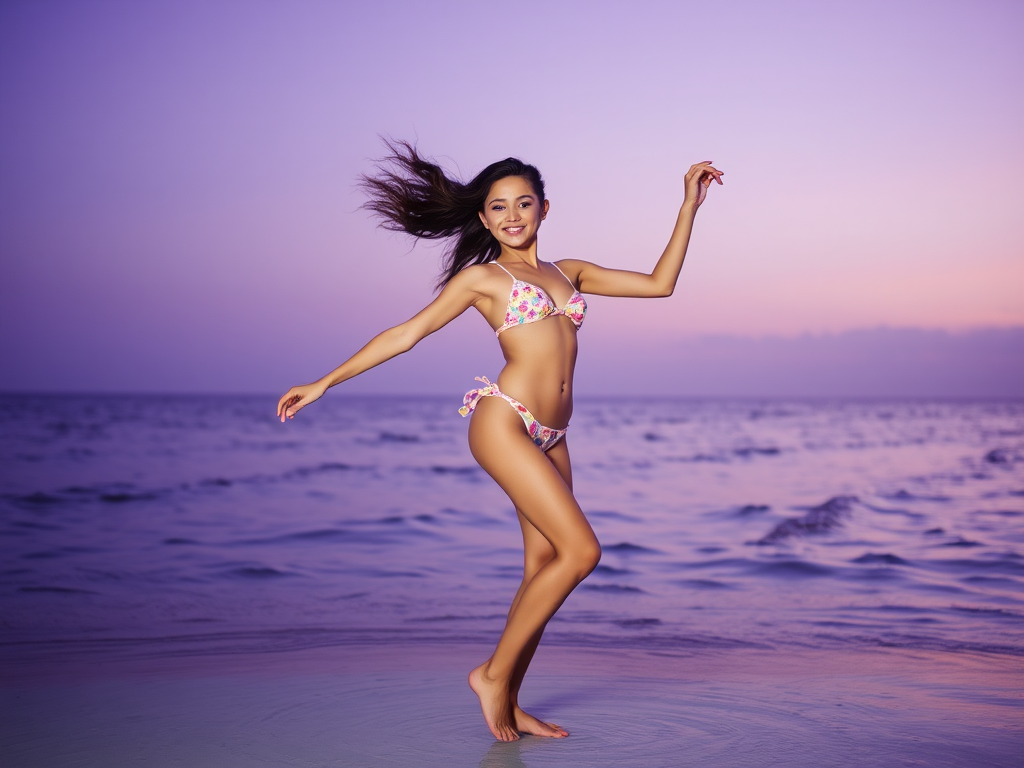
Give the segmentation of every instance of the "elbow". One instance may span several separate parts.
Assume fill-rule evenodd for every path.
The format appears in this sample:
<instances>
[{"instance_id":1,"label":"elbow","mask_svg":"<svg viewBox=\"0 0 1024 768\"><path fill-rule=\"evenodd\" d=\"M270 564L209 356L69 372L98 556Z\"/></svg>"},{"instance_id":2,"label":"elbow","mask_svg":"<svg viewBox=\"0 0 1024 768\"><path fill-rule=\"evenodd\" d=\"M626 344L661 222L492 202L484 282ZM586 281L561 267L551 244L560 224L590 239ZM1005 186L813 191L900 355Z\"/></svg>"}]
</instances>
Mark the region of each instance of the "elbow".
<instances>
[{"instance_id":1,"label":"elbow","mask_svg":"<svg viewBox=\"0 0 1024 768\"><path fill-rule=\"evenodd\" d=\"M418 343L419 339L410 329L401 325L391 329L392 344L396 354L402 354L409 351Z\"/></svg>"},{"instance_id":2,"label":"elbow","mask_svg":"<svg viewBox=\"0 0 1024 768\"><path fill-rule=\"evenodd\" d=\"M674 275L672 280L666 276L652 273L647 280L645 297L654 298L663 298L671 296L674 292L676 280Z\"/></svg>"}]
</instances>

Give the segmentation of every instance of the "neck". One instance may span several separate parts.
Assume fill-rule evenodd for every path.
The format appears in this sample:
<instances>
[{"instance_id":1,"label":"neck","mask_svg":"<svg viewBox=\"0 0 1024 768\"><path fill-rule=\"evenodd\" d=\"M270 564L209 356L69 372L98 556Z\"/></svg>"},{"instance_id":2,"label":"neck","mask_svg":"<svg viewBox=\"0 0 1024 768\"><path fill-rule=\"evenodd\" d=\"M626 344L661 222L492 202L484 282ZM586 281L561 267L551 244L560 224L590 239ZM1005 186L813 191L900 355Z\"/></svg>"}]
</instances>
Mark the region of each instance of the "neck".
<instances>
[{"instance_id":1,"label":"neck","mask_svg":"<svg viewBox=\"0 0 1024 768\"><path fill-rule=\"evenodd\" d=\"M539 261L537 253L538 250L537 239L533 237L533 240L520 248L511 248L502 244L502 251L498 258L503 261L518 262L528 264L537 269Z\"/></svg>"}]
</instances>

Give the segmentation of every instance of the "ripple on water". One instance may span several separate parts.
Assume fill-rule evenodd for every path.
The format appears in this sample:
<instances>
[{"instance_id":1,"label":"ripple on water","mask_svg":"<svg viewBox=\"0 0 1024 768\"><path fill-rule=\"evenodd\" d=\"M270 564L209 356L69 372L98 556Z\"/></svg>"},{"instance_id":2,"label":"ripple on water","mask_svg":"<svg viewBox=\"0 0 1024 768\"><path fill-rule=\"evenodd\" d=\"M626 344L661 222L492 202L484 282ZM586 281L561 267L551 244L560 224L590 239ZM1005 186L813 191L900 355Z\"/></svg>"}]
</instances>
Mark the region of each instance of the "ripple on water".
<instances>
[{"instance_id":1,"label":"ripple on water","mask_svg":"<svg viewBox=\"0 0 1024 768\"><path fill-rule=\"evenodd\" d=\"M860 500L854 496L836 496L817 506L813 507L802 517L788 519L778 524L767 534L754 543L760 545L775 544L796 537L824 534L839 528L852 513L853 507Z\"/></svg>"},{"instance_id":2,"label":"ripple on water","mask_svg":"<svg viewBox=\"0 0 1024 768\"><path fill-rule=\"evenodd\" d=\"M749 569L763 575L784 578L800 578L826 576L833 574L835 569L820 564L796 559L787 559L789 560L753 562Z\"/></svg>"},{"instance_id":3,"label":"ripple on water","mask_svg":"<svg viewBox=\"0 0 1024 768\"><path fill-rule=\"evenodd\" d=\"M314 417L288 426L268 423L266 401L258 398L0 398L0 458L16 469L0 481L0 539L5 543L9 606L0 606L3 625L46 642L80 637L85 603L96 626L122 638L171 633L167 621L214 615L225 629L340 626L365 631L448 615L504 612L523 572L517 521L506 497L473 462L464 443L466 421L451 418L450 403L325 398ZM574 423L580 500L604 545L604 560L567 606L593 612L589 642L631 644L646 633L614 623L654 615L665 623L647 634L702 632L741 641L814 644L805 632L812 616L849 640L874 645L883 634L842 629L847 601L876 599L928 608L922 615L885 614L896 625L934 620L920 645L990 642L1020 647L1015 623L1001 614L945 610L952 603L1013 611L1024 588L1024 442L1024 404L792 403L782 410L765 404L668 401L578 402ZM436 621L428 625L458 641L477 623ZM102 588L102 596L43 590L47 588ZM342 605L323 606L352 594L367 595ZM105 425L101 442L90 425ZM96 575L112 569L119 580Z\"/></svg>"},{"instance_id":4,"label":"ripple on water","mask_svg":"<svg viewBox=\"0 0 1024 768\"><path fill-rule=\"evenodd\" d=\"M31 593L46 593L71 595L82 594L98 594L94 591L80 588L75 588L59 586L22 586L18 588L18 592Z\"/></svg>"},{"instance_id":5,"label":"ripple on water","mask_svg":"<svg viewBox=\"0 0 1024 768\"><path fill-rule=\"evenodd\" d=\"M584 583L581 588L586 591L597 592L608 594L636 594L645 592L641 588L629 585Z\"/></svg>"},{"instance_id":6,"label":"ripple on water","mask_svg":"<svg viewBox=\"0 0 1024 768\"><path fill-rule=\"evenodd\" d=\"M246 678L186 679L38 689L22 692L12 718L18 741L4 750L16 760L29 754L56 765L58 752L92 758L108 748L112 723L141 764L264 765L324 764L371 765L380 768L475 766L483 768L539 768L562 766L667 768L684 765L744 768L755 765L890 765L897 756L901 765L983 765L1001 768L1017 765L1022 728L1007 706L1012 699L1005 688L980 689L972 700L959 699L941 687L889 675L880 676L886 696L854 677L816 676L812 665L796 677L744 675L743 681L710 672L685 681L605 676L539 675L524 688L524 704L538 716L561 723L572 735L559 741L527 737L511 743L494 742L481 720L478 705L459 674L428 673L317 674L267 679ZM102 694L104 707L87 706ZM401 724L382 732L381 723Z\"/></svg>"},{"instance_id":7,"label":"ripple on water","mask_svg":"<svg viewBox=\"0 0 1024 768\"><path fill-rule=\"evenodd\" d=\"M879 554L871 553L864 554L850 561L859 564L876 564L899 565L910 565L910 563L899 556L889 553L883 553Z\"/></svg>"},{"instance_id":8,"label":"ripple on water","mask_svg":"<svg viewBox=\"0 0 1024 768\"><path fill-rule=\"evenodd\" d=\"M602 551L606 553L611 553L623 555L642 554L651 554L658 553L658 550L645 546L632 543L627 541L611 545L602 546Z\"/></svg>"},{"instance_id":9,"label":"ripple on water","mask_svg":"<svg viewBox=\"0 0 1024 768\"><path fill-rule=\"evenodd\" d=\"M247 579L273 579L295 575L290 573L266 566L242 566L230 570L226 573L231 576Z\"/></svg>"},{"instance_id":10,"label":"ripple on water","mask_svg":"<svg viewBox=\"0 0 1024 768\"><path fill-rule=\"evenodd\" d=\"M703 590L713 590L734 589L734 586L720 581L709 579L683 579L674 581L677 584L689 588Z\"/></svg>"}]
</instances>

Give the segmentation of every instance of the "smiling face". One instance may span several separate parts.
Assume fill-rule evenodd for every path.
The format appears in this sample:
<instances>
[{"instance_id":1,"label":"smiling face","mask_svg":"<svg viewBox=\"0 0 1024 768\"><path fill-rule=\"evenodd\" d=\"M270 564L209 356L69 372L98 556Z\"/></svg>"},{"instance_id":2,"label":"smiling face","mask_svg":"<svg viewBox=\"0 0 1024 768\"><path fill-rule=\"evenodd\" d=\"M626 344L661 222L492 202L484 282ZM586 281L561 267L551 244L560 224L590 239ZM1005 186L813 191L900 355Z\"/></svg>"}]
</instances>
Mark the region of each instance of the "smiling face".
<instances>
[{"instance_id":1,"label":"smiling face","mask_svg":"<svg viewBox=\"0 0 1024 768\"><path fill-rule=\"evenodd\" d=\"M549 205L547 200L541 202L529 181L522 176L510 176L499 180L491 186L484 204L484 208L479 214L484 225L499 242L502 246L516 249L529 246L535 239L541 222L546 217Z\"/></svg>"}]
</instances>

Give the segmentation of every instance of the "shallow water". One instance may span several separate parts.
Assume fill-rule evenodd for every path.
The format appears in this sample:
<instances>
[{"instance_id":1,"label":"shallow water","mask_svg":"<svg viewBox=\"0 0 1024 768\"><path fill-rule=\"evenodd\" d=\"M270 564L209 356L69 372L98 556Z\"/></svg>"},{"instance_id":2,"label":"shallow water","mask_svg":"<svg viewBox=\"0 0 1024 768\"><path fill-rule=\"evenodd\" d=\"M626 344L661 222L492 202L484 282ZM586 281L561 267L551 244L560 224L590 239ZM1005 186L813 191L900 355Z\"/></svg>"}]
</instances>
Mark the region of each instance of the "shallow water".
<instances>
[{"instance_id":1,"label":"shallow water","mask_svg":"<svg viewBox=\"0 0 1024 768\"><path fill-rule=\"evenodd\" d=\"M1024 741L1020 696L1024 673L1007 668L1006 659L945 652L864 651L712 651L669 657L644 652L552 650L538 654L536 679L528 684L528 707L570 729L564 741L526 737L515 743L495 743L487 734L458 666L460 659L486 653L483 647L418 648L397 661L374 649L350 647L249 656L247 668L164 666L159 674L119 666L72 679L52 668L47 684L0 689L7 734L0 738L0 756L5 765L116 768L120 766L319 766L537 768L548 766L679 766L825 768L832 766L1017 766Z\"/></svg>"},{"instance_id":2,"label":"shallow water","mask_svg":"<svg viewBox=\"0 0 1024 768\"><path fill-rule=\"evenodd\" d=\"M0 429L3 646L7 655L41 652L143 654L238 653L357 643L494 642L521 572L521 543L510 502L469 457L458 400L328 397L285 426L272 419L273 397L20 397L0 397ZM545 642L578 647L662 649L752 647L859 648L882 647L980 652L1020 657L1024 647L1024 403L655 401L611 400L579 402L569 435L578 496L604 547L603 562L552 621Z\"/></svg>"}]
</instances>

